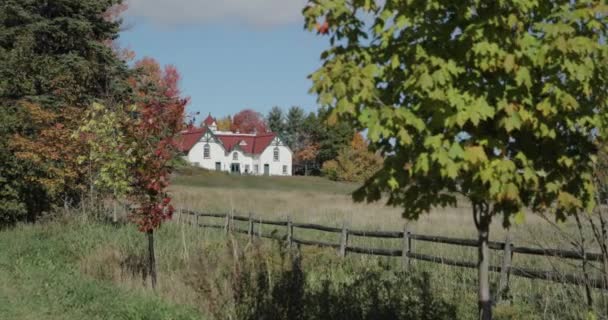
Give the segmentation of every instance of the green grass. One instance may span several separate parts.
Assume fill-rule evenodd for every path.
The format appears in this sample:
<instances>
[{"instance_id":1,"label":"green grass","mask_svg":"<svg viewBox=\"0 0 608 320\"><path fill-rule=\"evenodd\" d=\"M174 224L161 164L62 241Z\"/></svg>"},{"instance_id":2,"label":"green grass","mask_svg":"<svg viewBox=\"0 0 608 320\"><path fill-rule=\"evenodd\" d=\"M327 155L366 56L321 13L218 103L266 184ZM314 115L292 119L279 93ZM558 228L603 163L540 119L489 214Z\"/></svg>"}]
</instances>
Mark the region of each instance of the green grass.
<instances>
[{"instance_id":1,"label":"green grass","mask_svg":"<svg viewBox=\"0 0 608 320\"><path fill-rule=\"evenodd\" d=\"M76 214L43 224L19 226L14 229L0 232L0 319L224 319L225 313L256 307L257 288L236 285L236 288L250 288L254 292L246 292L253 300L233 301L235 286L243 276L256 277L256 272L268 270L271 284L283 279L291 279L289 268L281 267L281 256L278 242L264 239L249 243L246 235L226 235L222 230L202 229L181 224L178 219L165 225L155 234L159 280L156 294L150 290L139 273L125 270L123 263L134 257L135 265L145 256L146 244L145 237L129 224L114 227L81 214ZM310 247L302 247L302 269L305 274L305 288L309 298L323 299L323 284L328 283L336 290L332 300L337 302L352 299L369 299L361 302L369 305L375 296L355 297L348 293L356 291L352 284L362 274L394 278L402 268L399 258L384 258L352 254L343 259L339 258L335 250ZM581 287L565 286L513 277L512 281L513 297L510 303L496 307L496 319L578 319L583 316L585 307L580 298ZM474 319L476 301L475 288L475 271L424 263L415 262L409 272L414 276L429 272L432 290L429 294L455 308L456 319ZM277 288L278 292L266 292L266 298L281 297L293 293L289 282ZM399 287L394 297L417 297L412 288ZM257 270L250 274L244 261L257 261ZM263 302L286 307L282 299ZM300 233L303 238L319 238L316 234ZM375 288L374 283L367 282L368 290ZM493 275L493 284L497 281L497 275ZM373 246L381 243L366 243Z\"/></svg>"},{"instance_id":2,"label":"green grass","mask_svg":"<svg viewBox=\"0 0 608 320\"><path fill-rule=\"evenodd\" d=\"M235 188L265 190L298 191L305 191L320 192L336 194L351 194L360 184L350 183L336 182L320 177L288 176L284 177L278 176L245 176L233 175L226 173L211 171L191 167L187 167L180 170L172 182L176 185L184 186L233 189Z\"/></svg>"},{"instance_id":3,"label":"green grass","mask_svg":"<svg viewBox=\"0 0 608 320\"><path fill-rule=\"evenodd\" d=\"M253 300L246 302L234 301L233 293L240 277L249 275L241 257L259 262L257 268L270 271L270 283L275 283L291 271L280 266L281 256L278 243L265 239L250 243L245 235L227 235L221 230L195 228L182 223L186 216L177 216L155 233L159 283L155 293L142 278L140 267L146 251L146 238L131 224L112 226L79 212L49 222L33 225L20 225L13 229L0 231L0 319L225 319L226 312L233 314L256 305L257 291L251 292ZM206 211L232 211L243 214L250 212L264 218L284 218L287 212L297 221L339 226L345 221L355 229L402 230L404 221L398 209L388 208L380 204L353 204L348 194L356 185L337 183L319 178L293 177L258 177L232 176L199 170L179 173L172 188L175 205ZM336 290L336 303L353 298L347 294L358 275L364 274L393 276L402 269L400 258L388 258L351 254L344 259L339 258L335 250L310 247L302 247L302 265L307 293L322 299L320 288L327 282ZM511 299L496 308L496 319L580 319L586 315L583 287L561 285L543 281L511 277ZM474 319L476 307L476 271L471 269L463 269L416 261L410 273L430 273L432 296L455 307L456 319ZM410 225L419 233L473 238L474 230L468 207L433 212ZM525 225L514 227L511 231L518 243L544 243L549 247L570 248L567 240L545 225L543 221L531 216ZM414 242L414 251L448 258L474 260L476 256L475 248L463 249L451 246ZM351 244L361 246L399 248L402 241L351 237ZM294 234L299 238L337 242L340 235L297 229ZM550 269L556 266L551 260L529 259L516 255L514 265ZM601 315L608 297L596 290L594 311ZM493 239L500 240L505 235L498 222L493 227ZM293 291L288 285L285 290L265 297L283 297ZM493 252L491 258L495 265L501 264L502 252ZM275 303L285 308L280 299L276 300L265 301L272 310ZM405 287L396 292L409 297L412 289ZM492 285L497 286L498 274L491 274ZM208 218L206 222L222 224L224 220ZM276 231L282 234L286 231L283 226ZM370 289L377 286L372 282L368 284Z\"/></svg>"},{"instance_id":4,"label":"green grass","mask_svg":"<svg viewBox=\"0 0 608 320\"><path fill-rule=\"evenodd\" d=\"M96 279L85 275L79 270L79 260L115 235L117 229L96 223L51 223L43 225L20 226L14 229L0 232L0 318L4 320L21 319L201 319L200 315L194 308L177 305L164 300L149 290L133 290L117 286L110 282Z\"/></svg>"}]
</instances>

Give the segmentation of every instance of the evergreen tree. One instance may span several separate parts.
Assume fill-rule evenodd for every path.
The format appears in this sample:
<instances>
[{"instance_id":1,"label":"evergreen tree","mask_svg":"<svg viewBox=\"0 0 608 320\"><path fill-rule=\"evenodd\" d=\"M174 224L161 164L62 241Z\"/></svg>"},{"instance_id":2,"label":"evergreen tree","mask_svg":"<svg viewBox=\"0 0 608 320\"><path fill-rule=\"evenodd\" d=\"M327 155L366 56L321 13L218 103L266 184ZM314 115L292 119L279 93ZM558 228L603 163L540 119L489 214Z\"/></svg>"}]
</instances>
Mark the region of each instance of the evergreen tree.
<instances>
[{"instance_id":1,"label":"evergreen tree","mask_svg":"<svg viewBox=\"0 0 608 320\"><path fill-rule=\"evenodd\" d=\"M301 148L302 144L302 132L305 116L304 110L300 107L296 106L292 106L288 111L286 119L285 139L290 148L295 152Z\"/></svg>"},{"instance_id":2,"label":"evergreen tree","mask_svg":"<svg viewBox=\"0 0 608 320\"><path fill-rule=\"evenodd\" d=\"M318 121L321 125L321 129L319 133L319 147L318 160L320 164L330 160L336 159L339 153L344 147L348 146L353 138L355 131L355 127L347 122L340 122L330 121L330 111L326 108L320 108L318 112Z\"/></svg>"},{"instance_id":3,"label":"evergreen tree","mask_svg":"<svg viewBox=\"0 0 608 320\"><path fill-rule=\"evenodd\" d=\"M53 133L55 137L65 137L65 130L75 130L71 126L77 125L77 121L63 121L66 107L76 108L76 112L81 112L95 101L108 101L110 106L129 97L129 88L127 83L128 69L125 63L118 59L108 44L118 37L120 20L106 18L105 13L116 5L121 4L121 0L66 0L62 1L4 0L0 12L0 155L0 201L3 205L0 209L0 222L13 222L27 214L32 218L68 196L74 201L78 200L74 191L80 187L78 183L70 184L73 190L65 190L51 198L55 190L49 190L47 186L25 179L34 176L34 181L54 179L72 169L62 157L55 158L43 154L36 144L43 140L39 135ZM55 121L33 121L46 112L56 113ZM43 168L65 168L66 172L47 171ZM15 136L20 138L18 147L14 145ZM47 159L47 163L37 163L41 159ZM47 143L57 145L58 141ZM41 114L32 114L38 110Z\"/></svg>"},{"instance_id":4,"label":"evergreen tree","mask_svg":"<svg viewBox=\"0 0 608 320\"><path fill-rule=\"evenodd\" d=\"M285 116L282 109L278 106L274 106L269 112L266 119L268 128L273 132L277 134L282 137L284 135L286 126L285 121Z\"/></svg>"}]
</instances>

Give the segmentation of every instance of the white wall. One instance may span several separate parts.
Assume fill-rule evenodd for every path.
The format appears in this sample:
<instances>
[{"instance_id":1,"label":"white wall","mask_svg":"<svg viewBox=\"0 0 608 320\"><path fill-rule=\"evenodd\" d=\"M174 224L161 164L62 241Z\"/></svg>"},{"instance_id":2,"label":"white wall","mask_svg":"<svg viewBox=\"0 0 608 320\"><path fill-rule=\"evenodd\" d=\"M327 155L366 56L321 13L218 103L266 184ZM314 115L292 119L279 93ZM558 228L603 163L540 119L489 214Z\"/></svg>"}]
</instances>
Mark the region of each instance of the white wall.
<instances>
[{"instance_id":1,"label":"white wall","mask_svg":"<svg viewBox=\"0 0 608 320\"><path fill-rule=\"evenodd\" d=\"M269 164L270 174L271 175L292 175L292 154L289 148L282 146L278 146L279 150L279 161L274 161L274 150L275 146L271 145L265 149L260 156L260 170L263 175L263 168L264 164ZM287 166L287 173L283 174L283 165Z\"/></svg>"},{"instance_id":2,"label":"white wall","mask_svg":"<svg viewBox=\"0 0 608 320\"><path fill-rule=\"evenodd\" d=\"M223 147L219 144L213 142L209 142L210 148L210 158L206 159L204 157L204 148L205 142L197 142L191 149L188 154L188 161L193 164L210 170L215 170L215 162L222 162L222 171L229 171L230 167L225 168L225 152Z\"/></svg>"},{"instance_id":3,"label":"white wall","mask_svg":"<svg viewBox=\"0 0 608 320\"><path fill-rule=\"evenodd\" d=\"M240 167L241 173L245 173L246 166L249 166L249 174L254 174L254 164L259 166L257 175L264 175L264 164L269 164L270 175L292 175L292 153L289 148L282 146L278 146L279 150L279 161L274 161L274 150L275 146L271 145L266 148L262 154L258 155L254 155L246 154L237 149L230 152L226 153L222 145L214 142L209 142L210 150L210 157L207 159L204 158L204 145L207 143L199 141L192 147L187 156L186 160L195 165L211 170L215 170L215 162L221 162L221 170L230 172L232 163L239 163ZM233 160L233 152L238 153L238 160ZM287 173L283 174L283 166L287 166Z\"/></svg>"}]
</instances>

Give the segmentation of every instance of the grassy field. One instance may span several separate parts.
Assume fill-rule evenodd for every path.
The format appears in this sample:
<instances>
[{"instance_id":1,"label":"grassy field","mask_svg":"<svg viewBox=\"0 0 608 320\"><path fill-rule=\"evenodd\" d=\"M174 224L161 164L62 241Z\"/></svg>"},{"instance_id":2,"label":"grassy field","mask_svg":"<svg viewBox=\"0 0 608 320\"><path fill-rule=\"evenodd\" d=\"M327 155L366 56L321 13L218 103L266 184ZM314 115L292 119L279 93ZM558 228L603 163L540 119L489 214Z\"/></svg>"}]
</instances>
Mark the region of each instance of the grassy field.
<instances>
[{"instance_id":1,"label":"grassy field","mask_svg":"<svg viewBox=\"0 0 608 320\"><path fill-rule=\"evenodd\" d=\"M306 247L296 257L277 242L266 240L249 241L246 236L226 234L220 230L195 228L183 223L187 219L179 214L156 233L159 280L157 290L153 292L146 277L145 257L146 237L130 224L110 225L103 217L78 210L35 225L21 225L13 229L0 232L0 319L323 319L475 319L476 301L475 286L476 270L455 268L417 261L406 274L398 259L351 254L342 260L334 250ZM386 207L381 204L353 204L348 194L358 186L309 177L239 177L196 170L191 170L176 177L171 191L178 206L206 211L231 211L244 214L252 211L258 216L275 218L290 215L295 221L312 222L340 226L343 222L358 228L401 230L405 224L399 209ZM509 300L495 307L495 319L587 319L583 288L512 277ZM469 207L464 202L458 209L439 209L415 222L407 222L418 233L471 237L475 235ZM511 232L518 243L569 249L572 224L552 227L539 217L529 215L526 224L514 227ZM414 242L416 252L474 261L477 253L474 249ZM577 264L542 258L529 259L515 256L515 265L576 271ZM400 240L369 240L353 237L351 243L362 246L385 247L401 247ZM593 310L599 320L605 311L606 296L595 290ZM296 237L338 241L339 236L296 230ZM493 239L502 240L506 232L497 221L493 227ZM493 252L492 264L500 264L501 252ZM494 289L498 282L498 274L491 277Z\"/></svg>"},{"instance_id":2,"label":"grassy field","mask_svg":"<svg viewBox=\"0 0 608 320\"><path fill-rule=\"evenodd\" d=\"M154 294L149 290L136 289L123 286L117 286L103 277L92 277L83 270L82 263L89 257L94 257L119 234L129 234L127 227L121 230L95 222L77 221L73 217L68 221L22 226L6 231L0 231L0 319L6 320L43 319L201 319L200 313L193 307L179 306ZM95 267L103 270L104 265ZM122 236L118 239L125 240Z\"/></svg>"},{"instance_id":3,"label":"grassy field","mask_svg":"<svg viewBox=\"0 0 608 320\"><path fill-rule=\"evenodd\" d=\"M352 228L376 230L402 230L406 224L414 233L471 238L476 237L470 205L462 200L457 208L438 208L423 216L417 221L407 221L401 217L401 210L378 203L353 203L350 194L357 185L337 183L314 177L243 177L193 170L186 176L177 178L171 192L178 207L210 212L232 212L243 215L250 213L262 218L284 218L289 215L294 221L317 223L334 226L348 225ZM573 243L579 238L573 221L554 224L552 218L528 213L525 223L512 225L508 230L504 228L500 217L494 219L491 232L491 240L503 241L508 232L516 245L546 248L575 249ZM584 297L583 287L553 285L544 281L532 281L515 278L512 293L521 299L526 300L535 287L541 296L544 290L560 296ZM580 272L580 262L540 257L515 255L513 262L514 266L575 273ZM415 241L413 251L448 258L476 262L476 249L433 244ZM401 240L388 240L350 237L352 245L387 248L401 248ZM422 263L425 269L440 270L435 275L447 282L454 279L454 274L468 274L474 282L474 272ZM301 238L339 242L339 235L310 231L295 230L295 235ZM502 251L492 251L492 265L501 265ZM208 218L206 222L222 224L218 219ZM498 276L494 273L494 282L498 283ZM242 222L239 227L247 228ZM285 232L279 228L278 233Z\"/></svg>"}]
</instances>

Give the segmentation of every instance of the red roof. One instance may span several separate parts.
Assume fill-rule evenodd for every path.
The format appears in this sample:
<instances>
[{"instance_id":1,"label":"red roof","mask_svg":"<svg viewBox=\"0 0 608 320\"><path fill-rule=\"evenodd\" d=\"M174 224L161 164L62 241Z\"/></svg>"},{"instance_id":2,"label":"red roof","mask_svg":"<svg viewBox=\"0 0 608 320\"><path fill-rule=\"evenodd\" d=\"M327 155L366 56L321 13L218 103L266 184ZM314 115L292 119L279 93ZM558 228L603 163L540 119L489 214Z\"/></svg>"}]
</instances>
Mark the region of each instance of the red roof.
<instances>
[{"instance_id":1,"label":"red roof","mask_svg":"<svg viewBox=\"0 0 608 320\"><path fill-rule=\"evenodd\" d=\"M261 154L266 148L272 142L276 135L273 133L263 133L255 136L249 135L241 135L237 134L227 135L218 134L216 135L222 143L227 151L231 151L238 145L241 150L246 153L253 154ZM245 144L241 144L242 141Z\"/></svg>"},{"instance_id":2,"label":"red roof","mask_svg":"<svg viewBox=\"0 0 608 320\"><path fill-rule=\"evenodd\" d=\"M260 154L269 146L276 136L276 133L264 133L256 135L232 134L214 134L216 136L224 147L226 151L230 152L237 146L244 152L250 154ZM200 139L204 134L207 128L190 128L192 129L185 130L176 141L178 149L182 152L188 152Z\"/></svg>"},{"instance_id":3,"label":"red roof","mask_svg":"<svg viewBox=\"0 0 608 320\"><path fill-rule=\"evenodd\" d=\"M179 151L183 152L187 152L198 142L205 132L207 130L204 128L196 128L192 127L182 132L180 136L176 140L176 144Z\"/></svg>"},{"instance_id":4,"label":"red roof","mask_svg":"<svg viewBox=\"0 0 608 320\"><path fill-rule=\"evenodd\" d=\"M203 122L205 125L209 126L213 125L214 121L215 123L216 121L211 115L210 113L208 116Z\"/></svg>"}]
</instances>

